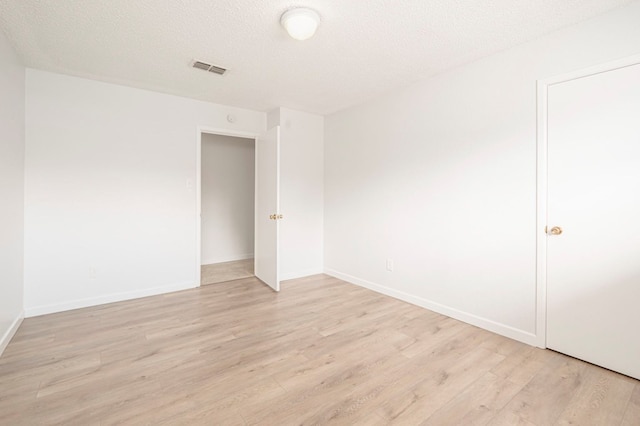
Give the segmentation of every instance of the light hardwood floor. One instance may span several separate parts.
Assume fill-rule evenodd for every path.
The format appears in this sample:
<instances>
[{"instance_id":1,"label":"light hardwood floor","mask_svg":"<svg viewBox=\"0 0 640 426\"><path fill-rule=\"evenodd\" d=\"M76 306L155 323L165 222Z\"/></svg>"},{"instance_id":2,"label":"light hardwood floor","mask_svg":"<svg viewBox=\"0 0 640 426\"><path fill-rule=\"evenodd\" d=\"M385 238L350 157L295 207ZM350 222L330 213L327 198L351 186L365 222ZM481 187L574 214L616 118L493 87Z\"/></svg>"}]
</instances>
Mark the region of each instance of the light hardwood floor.
<instances>
[{"instance_id":1,"label":"light hardwood floor","mask_svg":"<svg viewBox=\"0 0 640 426\"><path fill-rule=\"evenodd\" d=\"M215 284L228 281L252 277L254 276L254 258L249 259L204 265L201 266L201 285Z\"/></svg>"},{"instance_id":2,"label":"light hardwood floor","mask_svg":"<svg viewBox=\"0 0 640 426\"><path fill-rule=\"evenodd\" d=\"M551 351L537 349L321 274L284 283L278 295L253 278L164 295L26 319L0 359L0 425L64 424L69 425L153 424L187 425L316 425L329 424L354 425L640 425L640 382Z\"/></svg>"}]
</instances>

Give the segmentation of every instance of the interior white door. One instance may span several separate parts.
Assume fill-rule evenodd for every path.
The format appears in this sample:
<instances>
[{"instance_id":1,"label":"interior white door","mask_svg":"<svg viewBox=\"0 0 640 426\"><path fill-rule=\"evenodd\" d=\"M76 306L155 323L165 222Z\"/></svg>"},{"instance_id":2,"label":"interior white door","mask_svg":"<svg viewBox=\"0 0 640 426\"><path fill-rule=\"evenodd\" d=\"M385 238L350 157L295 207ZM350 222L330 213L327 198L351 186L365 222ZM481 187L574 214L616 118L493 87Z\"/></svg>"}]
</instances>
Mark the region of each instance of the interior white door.
<instances>
[{"instance_id":1,"label":"interior white door","mask_svg":"<svg viewBox=\"0 0 640 426\"><path fill-rule=\"evenodd\" d=\"M547 347L636 378L640 379L640 70L640 63L552 85L548 89L548 228L561 227L562 234L547 236Z\"/></svg>"},{"instance_id":2,"label":"interior white door","mask_svg":"<svg viewBox=\"0 0 640 426\"><path fill-rule=\"evenodd\" d=\"M279 169L280 133L280 127L276 126L257 138L255 150L256 161L255 206L255 231L254 270L257 277L276 291L280 291L279 264L279 197L280 173Z\"/></svg>"}]
</instances>

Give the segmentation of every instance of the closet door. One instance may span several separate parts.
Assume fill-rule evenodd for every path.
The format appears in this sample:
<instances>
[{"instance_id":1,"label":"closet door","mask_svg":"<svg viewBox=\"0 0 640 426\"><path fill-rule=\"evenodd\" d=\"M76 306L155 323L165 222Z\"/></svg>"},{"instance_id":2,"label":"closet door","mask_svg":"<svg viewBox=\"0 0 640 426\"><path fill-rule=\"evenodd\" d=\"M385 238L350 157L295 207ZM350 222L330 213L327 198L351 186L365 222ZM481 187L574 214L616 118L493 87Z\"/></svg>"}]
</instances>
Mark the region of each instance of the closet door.
<instances>
[{"instance_id":1,"label":"closet door","mask_svg":"<svg viewBox=\"0 0 640 426\"><path fill-rule=\"evenodd\" d=\"M280 163L279 165L280 127L276 126L256 139L256 162L255 237L254 264L255 274L258 278L276 291L280 290L279 265L279 224L281 216L279 210Z\"/></svg>"},{"instance_id":2,"label":"closet door","mask_svg":"<svg viewBox=\"0 0 640 426\"><path fill-rule=\"evenodd\" d=\"M548 88L548 178L547 257L547 347L636 378L640 379L640 89L640 63L552 85Z\"/></svg>"}]
</instances>

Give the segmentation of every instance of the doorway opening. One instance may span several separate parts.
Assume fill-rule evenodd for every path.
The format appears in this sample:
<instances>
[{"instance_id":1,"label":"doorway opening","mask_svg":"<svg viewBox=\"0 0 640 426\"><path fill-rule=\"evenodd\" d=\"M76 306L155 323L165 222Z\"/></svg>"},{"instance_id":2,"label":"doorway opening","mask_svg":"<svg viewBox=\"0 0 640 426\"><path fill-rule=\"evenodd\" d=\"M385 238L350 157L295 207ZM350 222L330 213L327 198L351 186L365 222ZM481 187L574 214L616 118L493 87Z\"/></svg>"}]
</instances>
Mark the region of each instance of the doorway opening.
<instances>
[{"instance_id":1,"label":"doorway opening","mask_svg":"<svg viewBox=\"0 0 640 426\"><path fill-rule=\"evenodd\" d=\"M200 257L199 265L200 285L207 285L254 276L255 204L255 139L244 137L202 132L200 138Z\"/></svg>"}]
</instances>

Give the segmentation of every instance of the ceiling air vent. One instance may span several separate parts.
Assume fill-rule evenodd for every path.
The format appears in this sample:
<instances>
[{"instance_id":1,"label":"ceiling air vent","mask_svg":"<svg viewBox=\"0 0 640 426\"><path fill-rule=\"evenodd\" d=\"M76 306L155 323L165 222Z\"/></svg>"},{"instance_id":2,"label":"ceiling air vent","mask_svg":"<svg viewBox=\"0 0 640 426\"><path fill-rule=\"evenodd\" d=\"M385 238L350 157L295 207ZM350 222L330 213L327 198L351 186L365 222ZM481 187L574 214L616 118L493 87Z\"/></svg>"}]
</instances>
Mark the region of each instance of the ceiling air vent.
<instances>
[{"instance_id":1,"label":"ceiling air vent","mask_svg":"<svg viewBox=\"0 0 640 426\"><path fill-rule=\"evenodd\" d=\"M224 68L209 64L199 61L194 61L193 63L193 67L199 69L214 73L216 74L223 75L227 70Z\"/></svg>"}]
</instances>

